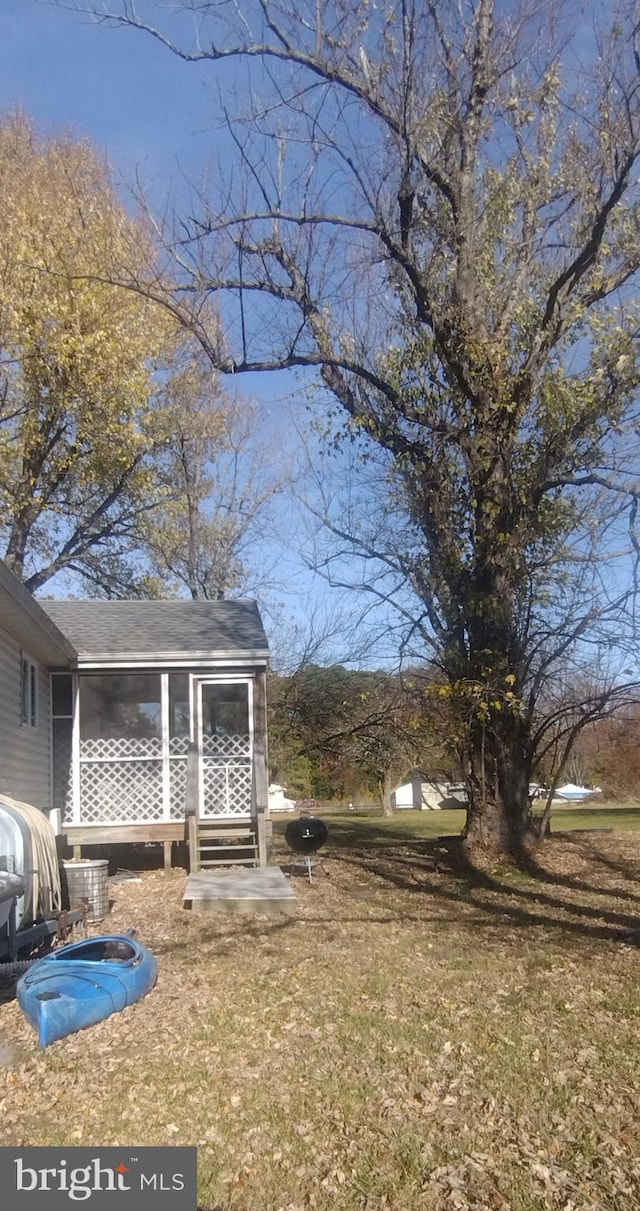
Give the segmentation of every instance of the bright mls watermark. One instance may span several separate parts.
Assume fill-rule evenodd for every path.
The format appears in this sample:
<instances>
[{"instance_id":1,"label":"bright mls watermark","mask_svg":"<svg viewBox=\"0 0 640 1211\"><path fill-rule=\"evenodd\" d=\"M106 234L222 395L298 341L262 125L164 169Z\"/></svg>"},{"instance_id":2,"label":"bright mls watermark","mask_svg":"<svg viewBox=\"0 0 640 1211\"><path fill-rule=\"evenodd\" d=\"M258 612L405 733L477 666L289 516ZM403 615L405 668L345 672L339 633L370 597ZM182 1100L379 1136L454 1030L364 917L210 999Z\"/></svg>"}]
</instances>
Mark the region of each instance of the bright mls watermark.
<instances>
[{"instance_id":1,"label":"bright mls watermark","mask_svg":"<svg viewBox=\"0 0 640 1211\"><path fill-rule=\"evenodd\" d=\"M197 1211L197 1149L193 1147L145 1147L139 1148L83 1147L58 1148L40 1147L0 1148L0 1189L3 1193L3 1205L12 1211L60 1211L82 1203L91 1211L118 1211L129 1208L136 1211Z\"/></svg>"}]
</instances>

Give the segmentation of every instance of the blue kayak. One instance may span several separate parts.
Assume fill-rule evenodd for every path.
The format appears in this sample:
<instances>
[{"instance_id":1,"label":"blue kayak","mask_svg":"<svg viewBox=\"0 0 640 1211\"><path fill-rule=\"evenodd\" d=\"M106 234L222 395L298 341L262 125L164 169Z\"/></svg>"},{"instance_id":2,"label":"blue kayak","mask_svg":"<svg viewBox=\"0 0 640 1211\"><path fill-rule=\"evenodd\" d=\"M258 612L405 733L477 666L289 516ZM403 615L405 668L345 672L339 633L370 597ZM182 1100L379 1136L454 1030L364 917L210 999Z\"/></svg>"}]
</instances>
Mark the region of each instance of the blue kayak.
<instances>
[{"instance_id":1,"label":"blue kayak","mask_svg":"<svg viewBox=\"0 0 640 1211\"><path fill-rule=\"evenodd\" d=\"M108 935L93 938L62 947L34 963L17 983L17 998L23 1012L38 1034L40 1046L44 1048L56 1040L98 1022L138 1001L154 987L157 977L157 963L155 957L138 941L127 935Z\"/></svg>"}]
</instances>

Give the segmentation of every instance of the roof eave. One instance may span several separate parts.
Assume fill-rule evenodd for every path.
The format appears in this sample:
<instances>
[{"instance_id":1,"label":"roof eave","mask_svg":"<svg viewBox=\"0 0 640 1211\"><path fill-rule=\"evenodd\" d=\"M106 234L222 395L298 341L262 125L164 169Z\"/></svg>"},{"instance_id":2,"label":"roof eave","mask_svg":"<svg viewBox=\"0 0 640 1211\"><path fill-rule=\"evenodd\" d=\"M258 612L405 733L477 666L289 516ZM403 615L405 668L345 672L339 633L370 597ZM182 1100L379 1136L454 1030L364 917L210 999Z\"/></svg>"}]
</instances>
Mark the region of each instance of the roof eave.
<instances>
[{"instance_id":1,"label":"roof eave","mask_svg":"<svg viewBox=\"0 0 640 1211\"><path fill-rule=\"evenodd\" d=\"M188 664L211 664L212 662L230 664L241 662L245 663L266 664L269 658L269 649L248 649L214 650L209 649L205 651L193 650L175 651L177 650L146 652L116 651L96 652L82 651L78 653L78 668L88 665L105 665L103 666L129 664L135 665Z\"/></svg>"},{"instance_id":2,"label":"roof eave","mask_svg":"<svg viewBox=\"0 0 640 1211\"><path fill-rule=\"evenodd\" d=\"M43 663L67 666L75 664L77 657L76 650L25 586L11 571L4 561L0 559L0 591L9 598L15 608L14 619L20 623L23 619L27 624L27 629L19 635L19 642Z\"/></svg>"}]
</instances>

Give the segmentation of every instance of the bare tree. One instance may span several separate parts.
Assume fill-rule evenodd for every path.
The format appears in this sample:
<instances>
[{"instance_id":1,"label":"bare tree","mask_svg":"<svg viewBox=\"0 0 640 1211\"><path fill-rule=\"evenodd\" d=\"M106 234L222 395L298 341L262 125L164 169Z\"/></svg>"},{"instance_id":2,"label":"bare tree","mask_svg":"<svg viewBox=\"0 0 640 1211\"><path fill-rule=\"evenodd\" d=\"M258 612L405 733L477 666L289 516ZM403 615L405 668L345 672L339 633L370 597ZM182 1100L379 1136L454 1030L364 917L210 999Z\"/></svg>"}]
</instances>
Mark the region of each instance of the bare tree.
<instances>
[{"instance_id":1,"label":"bare tree","mask_svg":"<svg viewBox=\"0 0 640 1211\"><path fill-rule=\"evenodd\" d=\"M232 116L224 94L218 99L235 165L197 218L183 220L174 264L177 286L173 306L188 316L217 367L233 373L289 367L317 368L320 385L344 417L344 429L386 457L396 516L403 516L405 545L392 556L372 532L346 530L343 540L410 586L417 604L408 628L434 655L444 674L466 747L469 850L517 855L527 837L529 779L536 754L536 706L558 667L590 651L619 650L630 641L636 585L638 322L633 290L640 263L636 185L640 141L639 25L633 3L613 14L594 3L589 26L579 5L485 0L404 0L396 6L326 0L258 0L243 6L182 3L165 31L152 27L128 0L104 20L146 31L184 59L218 64L243 59L251 63L252 93ZM218 297L227 339L209 342L195 300ZM615 670L602 689L615 693L620 681Z\"/></svg>"},{"instance_id":2,"label":"bare tree","mask_svg":"<svg viewBox=\"0 0 640 1211\"><path fill-rule=\"evenodd\" d=\"M269 507L283 489L285 477L278 468L279 457L261 422L258 406L246 399L231 399L221 389L208 361L187 347L183 361L169 378L163 394L162 413L165 429L162 455L157 461L158 478L165 486L162 502L150 515L140 534L142 559L150 574L197 599L220 599L263 586L268 568L258 556L268 522Z\"/></svg>"}]
</instances>

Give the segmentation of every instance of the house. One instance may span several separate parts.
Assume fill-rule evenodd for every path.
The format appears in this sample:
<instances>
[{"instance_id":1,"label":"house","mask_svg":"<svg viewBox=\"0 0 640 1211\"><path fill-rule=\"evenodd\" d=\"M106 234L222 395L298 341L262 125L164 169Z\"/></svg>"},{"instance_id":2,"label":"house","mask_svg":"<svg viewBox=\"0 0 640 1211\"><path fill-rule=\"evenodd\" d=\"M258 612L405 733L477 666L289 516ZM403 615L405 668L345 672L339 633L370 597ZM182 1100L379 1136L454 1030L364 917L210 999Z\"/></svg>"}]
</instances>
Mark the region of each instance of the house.
<instances>
[{"instance_id":1,"label":"house","mask_svg":"<svg viewBox=\"0 0 640 1211\"><path fill-rule=\"evenodd\" d=\"M76 656L74 648L21 583L0 559L0 793L45 809L53 806L51 774L52 748L49 669L55 668L71 670Z\"/></svg>"},{"instance_id":2,"label":"house","mask_svg":"<svg viewBox=\"0 0 640 1211\"><path fill-rule=\"evenodd\" d=\"M396 787L391 793L391 805L394 810L430 810L432 806L428 792L428 784L421 780L417 781L413 780Z\"/></svg>"},{"instance_id":3,"label":"house","mask_svg":"<svg viewBox=\"0 0 640 1211\"><path fill-rule=\"evenodd\" d=\"M234 859L266 864L265 821L267 807L266 692L267 641L257 607L253 601L35 601L0 561L0 658L3 680L0 692L0 790L44 808L58 808L69 843L77 852L89 845L149 841L163 842L167 861L172 842L184 839L188 788L201 834L206 834L212 865ZM191 846L201 844L194 833Z\"/></svg>"},{"instance_id":4,"label":"house","mask_svg":"<svg viewBox=\"0 0 640 1211\"><path fill-rule=\"evenodd\" d=\"M395 788L391 793L391 805L394 810L412 809L417 810L440 810L444 808L456 808L466 806L466 794L464 787L431 778L417 770L412 773L412 779Z\"/></svg>"}]
</instances>

